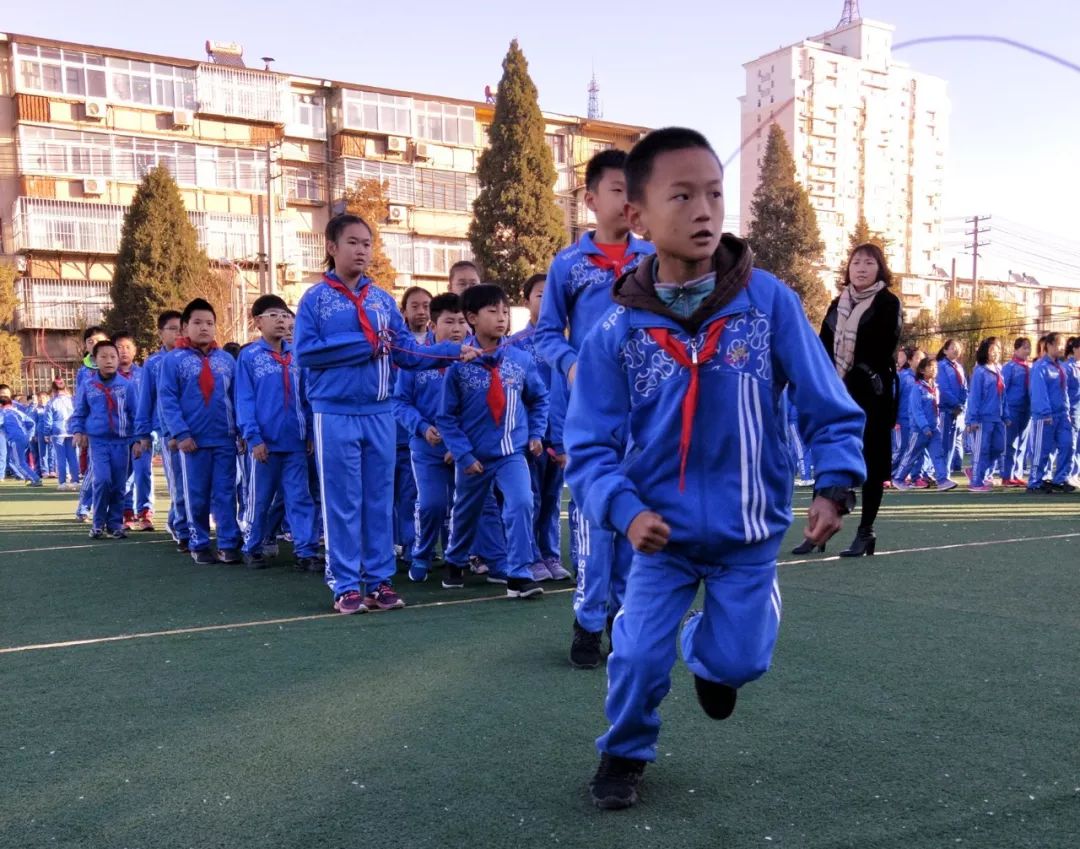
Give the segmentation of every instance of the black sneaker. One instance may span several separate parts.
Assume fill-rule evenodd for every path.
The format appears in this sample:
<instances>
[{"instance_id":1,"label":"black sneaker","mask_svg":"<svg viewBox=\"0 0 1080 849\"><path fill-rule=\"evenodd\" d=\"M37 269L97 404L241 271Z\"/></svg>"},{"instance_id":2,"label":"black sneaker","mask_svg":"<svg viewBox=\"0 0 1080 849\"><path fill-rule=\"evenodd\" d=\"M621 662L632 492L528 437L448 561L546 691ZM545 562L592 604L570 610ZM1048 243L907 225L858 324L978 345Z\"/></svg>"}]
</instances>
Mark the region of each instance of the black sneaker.
<instances>
[{"instance_id":1,"label":"black sneaker","mask_svg":"<svg viewBox=\"0 0 1080 849\"><path fill-rule=\"evenodd\" d=\"M209 549L201 549L203 550L191 551L190 553L192 558L196 564L203 565L211 565L217 562L213 552Z\"/></svg>"},{"instance_id":2,"label":"black sneaker","mask_svg":"<svg viewBox=\"0 0 1080 849\"><path fill-rule=\"evenodd\" d=\"M734 710L737 697L737 690L727 685L710 681L694 674L694 680L698 701L707 716L715 720L722 720L728 718Z\"/></svg>"},{"instance_id":3,"label":"black sneaker","mask_svg":"<svg viewBox=\"0 0 1080 849\"><path fill-rule=\"evenodd\" d=\"M326 567L325 560L325 556L313 556L305 559L307 572L324 574Z\"/></svg>"},{"instance_id":4,"label":"black sneaker","mask_svg":"<svg viewBox=\"0 0 1080 849\"><path fill-rule=\"evenodd\" d=\"M102 539L104 535L104 531L100 529L95 528L91 528L87 536L91 539Z\"/></svg>"},{"instance_id":5,"label":"black sneaker","mask_svg":"<svg viewBox=\"0 0 1080 849\"><path fill-rule=\"evenodd\" d=\"M231 549L219 549L216 553L216 560L221 563L229 565L243 562L243 558L238 550Z\"/></svg>"},{"instance_id":6,"label":"black sneaker","mask_svg":"<svg viewBox=\"0 0 1080 849\"><path fill-rule=\"evenodd\" d=\"M123 527L118 528L109 532L109 536L114 539L124 539L128 538L128 531Z\"/></svg>"},{"instance_id":7,"label":"black sneaker","mask_svg":"<svg viewBox=\"0 0 1080 849\"><path fill-rule=\"evenodd\" d=\"M530 578L509 578L507 581L507 596L511 598L518 598L525 599L542 596L544 591L541 585Z\"/></svg>"},{"instance_id":8,"label":"black sneaker","mask_svg":"<svg viewBox=\"0 0 1080 849\"><path fill-rule=\"evenodd\" d=\"M602 659L601 644L601 632L591 632L583 628L575 619L573 625L573 639L569 655L571 664L576 669L590 669L597 668L600 664Z\"/></svg>"},{"instance_id":9,"label":"black sneaker","mask_svg":"<svg viewBox=\"0 0 1080 849\"><path fill-rule=\"evenodd\" d=\"M638 789L646 765L645 761L624 758L603 753L597 770L589 785L590 796L595 806L604 810L618 810L631 807L639 800Z\"/></svg>"},{"instance_id":10,"label":"black sneaker","mask_svg":"<svg viewBox=\"0 0 1080 849\"><path fill-rule=\"evenodd\" d=\"M190 552L188 540L177 540L176 550L180 553L188 553Z\"/></svg>"},{"instance_id":11,"label":"black sneaker","mask_svg":"<svg viewBox=\"0 0 1080 849\"><path fill-rule=\"evenodd\" d=\"M261 553L245 554L243 558L244 563L247 568L255 570L266 569L270 566L268 559ZM219 558L220 560L220 551Z\"/></svg>"},{"instance_id":12,"label":"black sneaker","mask_svg":"<svg viewBox=\"0 0 1080 849\"><path fill-rule=\"evenodd\" d=\"M1053 485L1053 490L1057 492L1071 493L1076 491L1077 487L1067 482Z\"/></svg>"},{"instance_id":13,"label":"black sneaker","mask_svg":"<svg viewBox=\"0 0 1080 849\"><path fill-rule=\"evenodd\" d=\"M610 650L614 651L613 630L615 618L614 616L608 616L606 623L606 632L608 639Z\"/></svg>"},{"instance_id":14,"label":"black sneaker","mask_svg":"<svg viewBox=\"0 0 1080 849\"><path fill-rule=\"evenodd\" d=\"M465 586L464 575L464 568L447 564L446 574L441 583L442 587L446 589L451 589L462 588Z\"/></svg>"}]
</instances>

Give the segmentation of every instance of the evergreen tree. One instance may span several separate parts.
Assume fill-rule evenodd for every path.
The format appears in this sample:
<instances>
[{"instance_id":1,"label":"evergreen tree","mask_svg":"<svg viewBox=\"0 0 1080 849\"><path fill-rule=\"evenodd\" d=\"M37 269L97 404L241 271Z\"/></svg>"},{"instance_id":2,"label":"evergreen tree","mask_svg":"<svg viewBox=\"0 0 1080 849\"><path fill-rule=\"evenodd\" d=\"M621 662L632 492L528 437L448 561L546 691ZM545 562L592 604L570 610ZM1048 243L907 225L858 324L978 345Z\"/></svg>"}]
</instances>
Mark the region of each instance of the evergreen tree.
<instances>
[{"instance_id":1,"label":"evergreen tree","mask_svg":"<svg viewBox=\"0 0 1080 849\"><path fill-rule=\"evenodd\" d=\"M555 201L554 190L556 175L552 154L545 141L545 123L538 104L536 87L528 73L527 62L515 38L503 60L503 74L498 87L493 120L489 130L490 145L482 154L478 164L479 194L474 204L469 236L477 262L492 276L504 284L511 298L519 298L525 280L532 274L545 271L553 256L566 240L563 216Z\"/></svg>"},{"instance_id":2,"label":"evergreen tree","mask_svg":"<svg viewBox=\"0 0 1080 849\"><path fill-rule=\"evenodd\" d=\"M873 244L880 248L888 261L892 242L881 232L871 231L864 216L860 214L854 230L848 236L848 258L857 247L866 244ZM837 288L843 287L847 264L847 256L837 273Z\"/></svg>"},{"instance_id":3,"label":"evergreen tree","mask_svg":"<svg viewBox=\"0 0 1080 849\"><path fill-rule=\"evenodd\" d=\"M785 282L800 296L807 317L815 327L819 325L829 304L829 296L820 277L824 249L815 214L805 190L796 180L794 159L779 125L773 124L769 132L759 182L751 204L752 221L747 238L754 254L756 265L772 273Z\"/></svg>"},{"instance_id":4,"label":"evergreen tree","mask_svg":"<svg viewBox=\"0 0 1080 849\"><path fill-rule=\"evenodd\" d=\"M365 179L357 182L353 188L346 190L344 196L346 212L360 216L372 229L372 259L365 274L379 287L392 292L395 288L396 277L397 273L385 251L379 227L389 216L389 181L381 182L375 179Z\"/></svg>"},{"instance_id":5,"label":"evergreen tree","mask_svg":"<svg viewBox=\"0 0 1080 849\"><path fill-rule=\"evenodd\" d=\"M8 263L0 262L0 383L6 383L17 389L21 382L21 366L22 354L20 341L17 334L6 329L11 326L17 304L15 285L17 274L15 267Z\"/></svg>"},{"instance_id":6,"label":"evergreen tree","mask_svg":"<svg viewBox=\"0 0 1080 849\"><path fill-rule=\"evenodd\" d=\"M123 329L131 333L140 349L146 352L157 349L156 317L163 309L181 307L188 293L199 289L208 269L207 257L199 246L195 229L188 218L177 186L167 169L160 164L146 175L137 190L124 221L120 245L111 288L112 307L106 317L106 325L114 332Z\"/></svg>"}]
</instances>

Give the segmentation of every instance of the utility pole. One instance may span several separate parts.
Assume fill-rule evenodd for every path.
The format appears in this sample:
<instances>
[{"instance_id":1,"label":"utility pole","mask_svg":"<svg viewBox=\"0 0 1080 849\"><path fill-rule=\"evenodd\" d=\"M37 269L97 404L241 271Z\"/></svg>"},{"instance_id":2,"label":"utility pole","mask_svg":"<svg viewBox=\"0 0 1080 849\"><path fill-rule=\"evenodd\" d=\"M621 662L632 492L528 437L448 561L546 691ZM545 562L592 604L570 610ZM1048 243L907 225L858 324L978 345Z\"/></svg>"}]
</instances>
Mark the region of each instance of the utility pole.
<instances>
[{"instance_id":1,"label":"utility pole","mask_svg":"<svg viewBox=\"0 0 1080 849\"><path fill-rule=\"evenodd\" d=\"M268 141L266 151L266 166L267 242L266 250L267 262L267 271L266 286L262 294L275 294L277 289L275 224L274 220L276 208L274 193L274 143Z\"/></svg>"},{"instance_id":2,"label":"utility pole","mask_svg":"<svg viewBox=\"0 0 1080 849\"><path fill-rule=\"evenodd\" d=\"M965 231L965 235L972 238L971 243L966 245L966 250L970 250L972 254L972 305L978 302L978 268L979 248L992 244L987 240L981 240L981 237L990 232L990 226L982 227L983 222L991 221L991 216L976 216L965 219L965 223L972 225L973 229L969 231Z\"/></svg>"}]
</instances>

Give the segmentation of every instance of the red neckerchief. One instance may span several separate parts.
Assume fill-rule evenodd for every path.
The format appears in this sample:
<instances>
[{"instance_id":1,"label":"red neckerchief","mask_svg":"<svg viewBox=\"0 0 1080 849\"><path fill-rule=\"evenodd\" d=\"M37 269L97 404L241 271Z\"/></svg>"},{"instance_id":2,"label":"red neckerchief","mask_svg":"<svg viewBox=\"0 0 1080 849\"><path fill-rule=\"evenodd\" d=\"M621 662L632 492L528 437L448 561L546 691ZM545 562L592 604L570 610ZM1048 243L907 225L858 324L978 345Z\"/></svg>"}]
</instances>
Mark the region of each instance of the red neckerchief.
<instances>
[{"instance_id":1,"label":"red neckerchief","mask_svg":"<svg viewBox=\"0 0 1080 849\"><path fill-rule=\"evenodd\" d=\"M98 381L94 384L101 390L104 395L106 402L107 415L110 431L115 433L116 429L115 414L117 410L117 403L112 393L111 388L101 381Z\"/></svg>"},{"instance_id":2,"label":"red neckerchief","mask_svg":"<svg viewBox=\"0 0 1080 849\"><path fill-rule=\"evenodd\" d=\"M720 337L728 319L723 318L710 325L700 351L693 345L689 348L683 343L671 336L671 331L665 328L649 328L648 333L679 365L690 370L689 384L683 399L681 429L679 446L680 456L680 473L679 486L680 492L685 491L685 474L691 441L699 391L699 366L712 358L718 349Z\"/></svg>"},{"instance_id":3,"label":"red neckerchief","mask_svg":"<svg viewBox=\"0 0 1080 849\"><path fill-rule=\"evenodd\" d=\"M354 305L356 309L361 328L372 350L373 355L378 352L379 344L378 334L371 323L363 304L367 291L371 281L366 278L361 278L361 284L357 292L353 292L338 278L328 273L324 273L323 278L324 282L332 288L346 296Z\"/></svg>"},{"instance_id":4,"label":"red neckerchief","mask_svg":"<svg viewBox=\"0 0 1080 849\"><path fill-rule=\"evenodd\" d=\"M268 348L269 355L282 367L282 373L284 393L284 409L288 408L290 393L290 367L292 360L292 352L286 352L280 353Z\"/></svg>"},{"instance_id":5,"label":"red neckerchief","mask_svg":"<svg viewBox=\"0 0 1080 849\"><path fill-rule=\"evenodd\" d=\"M597 243L593 243L601 252L601 254L589 254L588 259L594 265L604 270L612 271L616 280L621 277L627 264L634 259L635 255L629 253L629 240L625 243L617 243L613 245ZM622 247L622 255L616 257L614 249Z\"/></svg>"},{"instance_id":6,"label":"red neckerchief","mask_svg":"<svg viewBox=\"0 0 1080 849\"><path fill-rule=\"evenodd\" d=\"M487 404L492 417L496 425L501 425L506 407L506 396L500 373L501 352L497 351L493 356L494 366L477 358L477 364L488 371L490 376L490 382L486 397Z\"/></svg>"},{"instance_id":7,"label":"red neckerchief","mask_svg":"<svg viewBox=\"0 0 1080 849\"><path fill-rule=\"evenodd\" d=\"M202 365L198 380L198 386L203 397L205 406L209 406L215 387L216 381L211 367L210 358L211 353L219 347L216 341L211 342L205 354L199 349L192 345L188 337L178 337L174 347L191 350L202 357Z\"/></svg>"},{"instance_id":8,"label":"red neckerchief","mask_svg":"<svg viewBox=\"0 0 1080 849\"><path fill-rule=\"evenodd\" d=\"M918 383L924 387L930 392L933 402L933 406L935 421L938 416L938 405L939 393L936 384L932 385L924 380L919 380Z\"/></svg>"},{"instance_id":9,"label":"red neckerchief","mask_svg":"<svg viewBox=\"0 0 1080 849\"><path fill-rule=\"evenodd\" d=\"M1017 365L1022 367L1025 372L1025 389L1030 389L1030 364L1026 361L1020 359L1014 356L1012 361Z\"/></svg>"},{"instance_id":10,"label":"red neckerchief","mask_svg":"<svg viewBox=\"0 0 1080 849\"><path fill-rule=\"evenodd\" d=\"M966 380L963 371L956 363L945 358L945 360L952 368L957 377L958 385L962 386L966 385Z\"/></svg>"},{"instance_id":11,"label":"red neckerchief","mask_svg":"<svg viewBox=\"0 0 1080 849\"><path fill-rule=\"evenodd\" d=\"M1066 392L1067 382L1066 373L1060 364L1055 359L1050 359L1051 364L1055 367L1058 372L1060 385L1064 396Z\"/></svg>"}]
</instances>

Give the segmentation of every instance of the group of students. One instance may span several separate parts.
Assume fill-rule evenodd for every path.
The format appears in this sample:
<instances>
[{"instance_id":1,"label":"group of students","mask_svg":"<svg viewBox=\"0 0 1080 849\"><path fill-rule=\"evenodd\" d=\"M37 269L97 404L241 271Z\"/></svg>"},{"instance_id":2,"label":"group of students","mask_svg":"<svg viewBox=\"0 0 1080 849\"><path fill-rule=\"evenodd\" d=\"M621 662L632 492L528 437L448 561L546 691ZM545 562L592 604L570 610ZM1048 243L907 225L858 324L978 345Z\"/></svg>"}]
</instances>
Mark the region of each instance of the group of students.
<instances>
[{"instance_id":1,"label":"group of students","mask_svg":"<svg viewBox=\"0 0 1080 849\"><path fill-rule=\"evenodd\" d=\"M976 352L976 366L969 382L960 358L962 351L958 340L948 339L933 359L917 348L903 348L898 354L899 404L893 461L893 486L901 490L927 487L932 481L940 491L957 488L949 473L960 470L967 444L972 462L966 469L970 492L989 492L997 475L1005 487L1026 488L1030 493L1075 492L1080 484L1080 337L1066 337L1056 332L1039 338L1034 363L1030 338L1015 338L1011 361L1002 365L1002 343L996 336L983 339Z\"/></svg>"}]
</instances>

